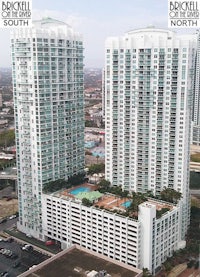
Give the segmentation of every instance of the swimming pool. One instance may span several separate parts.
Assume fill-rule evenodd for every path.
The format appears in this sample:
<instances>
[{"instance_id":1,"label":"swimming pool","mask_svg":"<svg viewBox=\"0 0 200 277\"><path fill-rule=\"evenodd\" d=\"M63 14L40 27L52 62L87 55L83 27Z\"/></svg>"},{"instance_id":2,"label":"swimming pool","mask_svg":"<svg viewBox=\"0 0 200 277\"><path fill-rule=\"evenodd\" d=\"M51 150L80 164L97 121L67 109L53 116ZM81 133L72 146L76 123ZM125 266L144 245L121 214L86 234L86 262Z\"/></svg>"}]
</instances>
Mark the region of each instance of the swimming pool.
<instances>
[{"instance_id":1,"label":"swimming pool","mask_svg":"<svg viewBox=\"0 0 200 277\"><path fill-rule=\"evenodd\" d=\"M132 201L128 200L130 201L127 201L121 204L123 206L126 208L130 207Z\"/></svg>"},{"instance_id":2,"label":"swimming pool","mask_svg":"<svg viewBox=\"0 0 200 277\"><path fill-rule=\"evenodd\" d=\"M76 195L82 192L86 192L90 191L90 188L86 187L81 187L74 189L71 191L70 190L70 194L75 195Z\"/></svg>"},{"instance_id":3,"label":"swimming pool","mask_svg":"<svg viewBox=\"0 0 200 277\"><path fill-rule=\"evenodd\" d=\"M92 155L96 157L99 156L100 157L104 157L105 155L105 153L97 152L92 152Z\"/></svg>"}]
</instances>

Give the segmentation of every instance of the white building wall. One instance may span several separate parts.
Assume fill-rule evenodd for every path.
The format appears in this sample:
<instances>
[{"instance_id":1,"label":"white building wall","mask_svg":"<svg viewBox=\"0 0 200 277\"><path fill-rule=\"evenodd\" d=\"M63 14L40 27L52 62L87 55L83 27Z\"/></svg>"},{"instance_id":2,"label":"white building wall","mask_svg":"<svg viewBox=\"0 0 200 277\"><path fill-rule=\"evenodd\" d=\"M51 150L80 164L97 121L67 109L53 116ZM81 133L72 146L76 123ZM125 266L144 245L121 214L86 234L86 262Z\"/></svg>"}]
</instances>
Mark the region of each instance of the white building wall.
<instances>
[{"instance_id":1,"label":"white building wall","mask_svg":"<svg viewBox=\"0 0 200 277\"><path fill-rule=\"evenodd\" d=\"M69 247L73 244L78 244L114 259L134 266L135 267L140 267L140 224L138 221L128 218L103 210L92 207L87 207L78 202L71 200L67 200L47 195L43 195L44 223L43 227L45 236L61 242L63 248Z\"/></svg>"},{"instance_id":2,"label":"white building wall","mask_svg":"<svg viewBox=\"0 0 200 277\"><path fill-rule=\"evenodd\" d=\"M106 178L114 186L120 185L124 190L142 192L150 190L157 196L165 187L172 188L182 193L183 209L182 235L184 239L189 221L189 155L191 112L192 86L197 35L178 35L172 31L150 28L128 32L122 37L108 38L106 42L105 95L106 149Z\"/></svg>"},{"instance_id":3,"label":"white building wall","mask_svg":"<svg viewBox=\"0 0 200 277\"><path fill-rule=\"evenodd\" d=\"M114 259L132 265L141 269L146 267L154 273L156 269L166 260L167 256L171 256L173 252L180 248L181 240L179 233L181 229L180 221L179 207L174 207L171 211L166 213L159 219L156 218L156 206L145 202L139 206L139 211L138 220L134 220L130 218L126 218L103 209L99 209L94 206L90 207L83 206L79 200L66 199L57 197L51 195L44 195L42 200L44 212L43 224L44 233L47 239L51 238L61 242L62 248L66 248L74 244L78 244Z\"/></svg>"},{"instance_id":4,"label":"white building wall","mask_svg":"<svg viewBox=\"0 0 200 277\"><path fill-rule=\"evenodd\" d=\"M155 223L155 237L154 256L153 263L152 267L155 269L159 267L167 258L168 257L172 256L174 251L178 250L183 243L186 243L181 240L180 232L181 230L180 219L180 210L178 209L174 209L174 211L170 212L166 212L161 218L156 220Z\"/></svg>"},{"instance_id":5,"label":"white building wall","mask_svg":"<svg viewBox=\"0 0 200 277\"><path fill-rule=\"evenodd\" d=\"M152 263L153 263L152 259L153 253L154 244L153 241L155 233L154 227L155 229L156 211L156 207L153 205L146 203L143 204L139 206L139 219L142 224L141 225L141 238L142 244L141 251L143 259L142 260L142 264L144 268L152 268Z\"/></svg>"},{"instance_id":6,"label":"white building wall","mask_svg":"<svg viewBox=\"0 0 200 277\"><path fill-rule=\"evenodd\" d=\"M195 60L195 72L194 79L193 98L193 110L192 117L193 127L192 138L191 143L198 145L200 145L200 32L198 35L197 50Z\"/></svg>"},{"instance_id":7,"label":"white building wall","mask_svg":"<svg viewBox=\"0 0 200 277\"><path fill-rule=\"evenodd\" d=\"M156 205L151 203L145 202L139 206L139 212L138 219L141 224L141 255L142 259L141 263L142 267L147 268L154 273L158 270L161 265L168 257L172 256L173 252L179 249L182 243L180 233L181 229L180 220L180 210L178 206L173 208L172 210L165 213L159 218L156 217Z\"/></svg>"}]
</instances>

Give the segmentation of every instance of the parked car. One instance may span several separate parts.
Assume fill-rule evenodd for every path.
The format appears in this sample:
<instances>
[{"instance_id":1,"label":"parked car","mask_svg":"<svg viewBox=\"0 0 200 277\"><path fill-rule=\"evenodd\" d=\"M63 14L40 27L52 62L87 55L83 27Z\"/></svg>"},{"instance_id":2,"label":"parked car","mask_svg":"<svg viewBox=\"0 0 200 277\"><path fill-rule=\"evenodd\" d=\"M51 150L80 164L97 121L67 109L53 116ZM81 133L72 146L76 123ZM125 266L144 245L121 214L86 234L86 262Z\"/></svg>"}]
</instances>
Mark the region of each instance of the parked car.
<instances>
[{"instance_id":1,"label":"parked car","mask_svg":"<svg viewBox=\"0 0 200 277\"><path fill-rule=\"evenodd\" d=\"M3 272L3 274L2 272L0 276L4 277L8 277L9 276L8 272Z\"/></svg>"},{"instance_id":2,"label":"parked car","mask_svg":"<svg viewBox=\"0 0 200 277\"><path fill-rule=\"evenodd\" d=\"M33 247L31 245L27 244L23 246L22 249L23 250L27 250L28 251L33 250Z\"/></svg>"},{"instance_id":3,"label":"parked car","mask_svg":"<svg viewBox=\"0 0 200 277\"><path fill-rule=\"evenodd\" d=\"M19 266L20 265L20 261L16 261L13 265L12 267L15 268Z\"/></svg>"},{"instance_id":4,"label":"parked car","mask_svg":"<svg viewBox=\"0 0 200 277\"><path fill-rule=\"evenodd\" d=\"M11 257L12 255L12 251L8 249L7 248L4 254L6 257Z\"/></svg>"},{"instance_id":5,"label":"parked car","mask_svg":"<svg viewBox=\"0 0 200 277\"><path fill-rule=\"evenodd\" d=\"M9 197L5 200L8 201L9 201L13 199L12 197Z\"/></svg>"},{"instance_id":6,"label":"parked car","mask_svg":"<svg viewBox=\"0 0 200 277\"><path fill-rule=\"evenodd\" d=\"M11 237L7 239L7 243L8 241L10 243L14 241L15 240Z\"/></svg>"},{"instance_id":7,"label":"parked car","mask_svg":"<svg viewBox=\"0 0 200 277\"><path fill-rule=\"evenodd\" d=\"M56 243L52 240L49 240L45 242L45 244L46 246L53 245Z\"/></svg>"},{"instance_id":8,"label":"parked car","mask_svg":"<svg viewBox=\"0 0 200 277\"><path fill-rule=\"evenodd\" d=\"M11 255L11 259L14 259L18 258L18 255L14 253Z\"/></svg>"},{"instance_id":9,"label":"parked car","mask_svg":"<svg viewBox=\"0 0 200 277\"><path fill-rule=\"evenodd\" d=\"M0 220L0 223L4 223L7 222L7 218L4 218Z\"/></svg>"},{"instance_id":10,"label":"parked car","mask_svg":"<svg viewBox=\"0 0 200 277\"><path fill-rule=\"evenodd\" d=\"M9 218L10 220L16 218L16 215L11 215Z\"/></svg>"}]
</instances>

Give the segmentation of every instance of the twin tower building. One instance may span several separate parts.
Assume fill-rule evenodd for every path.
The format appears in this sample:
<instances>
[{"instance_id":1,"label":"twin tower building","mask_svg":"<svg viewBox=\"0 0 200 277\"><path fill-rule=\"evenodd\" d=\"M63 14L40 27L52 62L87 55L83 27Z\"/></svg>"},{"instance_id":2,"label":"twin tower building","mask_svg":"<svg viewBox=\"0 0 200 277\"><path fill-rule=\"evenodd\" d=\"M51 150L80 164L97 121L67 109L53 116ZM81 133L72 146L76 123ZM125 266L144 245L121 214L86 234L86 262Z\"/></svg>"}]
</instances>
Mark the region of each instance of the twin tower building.
<instances>
[{"instance_id":1,"label":"twin tower building","mask_svg":"<svg viewBox=\"0 0 200 277\"><path fill-rule=\"evenodd\" d=\"M104 89L103 93L105 114L106 154L105 162L106 168L106 179L110 181L112 186L121 186L123 190L142 193L150 191L156 196L165 188L172 188L182 193L182 197L178 205L179 212L175 215L178 226L177 244L172 250L176 250L185 237L190 218L189 167L192 113L193 101L198 107L198 100L199 88L194 89L195 81L199 80L199 63L197 59L198 35L179 35L171 31L152 27L128 32L122 37L111 37L106 40L104 78ZM44 200L43 187L48 182L60 179L66 179L84 171L84 121L83 44L82 37L76 33L67 24L48 18L35 22L31 29L19 29L13 32L11 39L16 140L16 151L18 182L19 214L18 229L44 241L48 237L63 242L62 233L59 229L59 223L53 228L58 230L52 233L43 222L46 217L47 207ZM152 244L148 249L151 258L145 257L138 240L136 244L133 256L137 256L132 263L119 254L118 260L126 262L138 267L147 267L153 272L172 252L163 252L163 259L158 261L154 257ZM55 222L60 215L57 211L58 207L54 211ZM103 254L113 257L108 250L101 250ZM151 229L150 246L154 233ZM175 242L169 239L168 245ZM147 243L146 237L140 238ZM160 247L162 243L157 237ZM147 226L154 229L155 225ZM72 224L68 221L66 225Z\"/></svg>"}]
</instances>

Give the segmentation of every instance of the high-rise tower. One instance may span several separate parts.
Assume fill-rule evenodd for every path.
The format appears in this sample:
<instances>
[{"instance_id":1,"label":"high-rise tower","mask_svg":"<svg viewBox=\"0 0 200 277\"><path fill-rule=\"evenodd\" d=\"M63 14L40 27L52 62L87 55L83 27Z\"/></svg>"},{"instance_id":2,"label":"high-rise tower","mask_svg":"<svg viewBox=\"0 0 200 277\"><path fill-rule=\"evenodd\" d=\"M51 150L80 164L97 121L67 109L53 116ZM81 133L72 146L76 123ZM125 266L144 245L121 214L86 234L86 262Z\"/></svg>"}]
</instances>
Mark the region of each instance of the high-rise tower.
<instances>
[{"instance_id":1,"label":"high-rise tower","mask_svg":"<svg viewBox=\"0 0 200 277\"><path fill-rule=\"evenodd\" d=\"M106 46L105 91L105 107L106 114L105 118L106 130L106 177L113 186L121 185L124 190L130 191L143 192L150 190L157 196L165 187L172 188L182 193L182 206L183 224L182 237L184 237L189 221L189 156L192 86L195 53L196 49L196 35L178 35L171 31L152 28L146 28L128 32L122 37L107 38Z\"/></svg>"},{"instance_id":2,"label":"high-rise tower","mask_svg":"<svg viewBox=\"0 0 200 277\"><path fill-rule=\"evenodd\" d=\"M191 143L198 145L200 145L200 33L199 31L198 37L197 48L195 62L195 67L194 84L193 103L192 122L192 141Z\"/></svg>"},{"instance_id":3,"label":"high-rise tower","mask_svg":"<svg viewBox=\"0 0 200 277\"><path fill-rule=\"evenodd\" d=\"M64 179L84 171L84 135L83 80L83 45L81 36L73 31L70 26L62 22L49 18L39 21L35 21L32 28L15 30L11 36L12 54L13 84L14 96L16 141L17 172L18 176L19 216L18 228L23 231L43 240L41 195L44 184L54 180Z\"/></svg>"}]
</instances>

